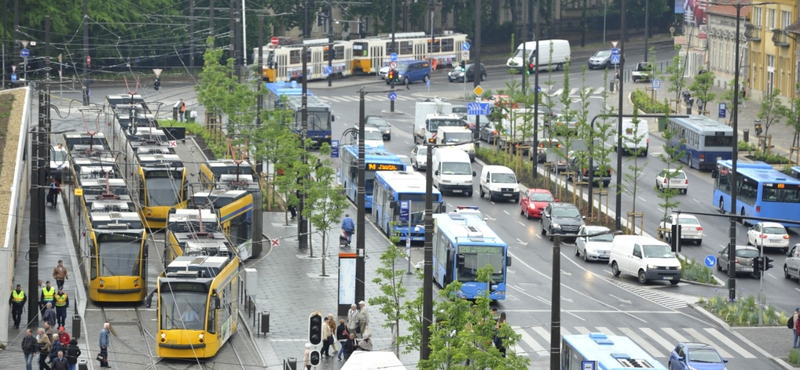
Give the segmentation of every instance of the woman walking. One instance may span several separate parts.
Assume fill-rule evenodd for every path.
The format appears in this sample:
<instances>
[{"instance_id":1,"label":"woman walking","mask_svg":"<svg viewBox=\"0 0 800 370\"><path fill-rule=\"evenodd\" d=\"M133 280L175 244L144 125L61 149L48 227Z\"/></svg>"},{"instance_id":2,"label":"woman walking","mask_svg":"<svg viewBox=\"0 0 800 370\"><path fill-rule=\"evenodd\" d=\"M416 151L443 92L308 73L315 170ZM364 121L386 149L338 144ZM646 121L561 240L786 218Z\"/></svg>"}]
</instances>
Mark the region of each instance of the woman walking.
<instances>
[{"instance_id":1,"label":"woman walking","mask_svg":"<svg viewBox=\"0 0 800 370\"><path fill-rule=\"evenodd\" d=\"M337 355L338 361L342 360L345 349L345 344L349 337L349 333L344 319L340 319L339 324L336 330L336 337L340 344L340 348Z\"/></svg>"}]
</instances>

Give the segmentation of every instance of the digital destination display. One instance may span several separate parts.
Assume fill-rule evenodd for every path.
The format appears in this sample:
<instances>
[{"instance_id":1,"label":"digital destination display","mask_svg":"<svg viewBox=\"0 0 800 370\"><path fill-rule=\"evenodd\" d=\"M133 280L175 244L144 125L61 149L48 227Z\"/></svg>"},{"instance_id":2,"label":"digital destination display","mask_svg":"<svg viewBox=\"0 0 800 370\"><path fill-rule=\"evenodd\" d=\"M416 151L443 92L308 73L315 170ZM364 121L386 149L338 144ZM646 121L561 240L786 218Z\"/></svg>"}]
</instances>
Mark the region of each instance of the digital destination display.
<instances>
[{"instance_id":1,"label":"digital destination display","mask_svg":"<svg viewBox=\"0 0 800 370\"><path fill-rule=\"evenodd\" d=\"M206 284L189 283L173 282L166 283L162 283L161 289L163 290L176 292L180 291L185 292L191 292L206 293Z\"/></svg>"},{"instance_id":2,"label":"digital destination display","mask_svg":"<svg viewBox=\"0 0 800 370\"><path fill-rule=\"evenodd\" d=\"M483 246L465 246L461 245L458 249L460 253L477 254L489 254L500 253L501 248L497 247Z\"/></svg>"},{"instance_id":3,"label":"digital destination display","mask_svg":"<svg viewBox=\"0 0 800 370\"><path fill-rule=\"evenodd\" d=\"M366 165L366 169L372 171L397 171L402 170L399 165L393 164L383 164L371 163L367 163Z\"/></svg>"}]
</instances>

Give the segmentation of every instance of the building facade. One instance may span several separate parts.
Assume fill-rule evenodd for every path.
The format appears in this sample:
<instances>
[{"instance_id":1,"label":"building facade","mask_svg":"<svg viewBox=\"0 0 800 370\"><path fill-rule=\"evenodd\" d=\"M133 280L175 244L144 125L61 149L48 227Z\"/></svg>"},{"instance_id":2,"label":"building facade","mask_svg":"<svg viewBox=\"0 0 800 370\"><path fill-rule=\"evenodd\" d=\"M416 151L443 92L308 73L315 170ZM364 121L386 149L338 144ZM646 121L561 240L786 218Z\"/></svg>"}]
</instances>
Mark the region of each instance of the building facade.
<instances>
[{"instance_id":1,"label":"building facade","mask_svg":"<svg viewBox=\"0 0 800 370\"><path fill-rule=\"evenodd\" d=\"M797 78L795 72L797 58L795 54L796 43L790 36L795 37L786 30L796 21L797 13L797 5L794 1L784 0L777 0L768 4L758 5L754 4L750 12L745 34L749 44L749 70L748 91L752 99L759 102L766 96L772 93L776 90L780 90L780 97L785 100L794 97L795 93L794 85Z\"/></svg>"},{"instance_id":2,"label":"building facade","mask_svg":"<svg viewBox=\"0 0 800 370\"><path fill-rule=\"evenodd\" d=\"M740 82L747 81L748 65L748 43L745 34L747 19L750 10L750 6L742 6L740 12L740 28L737 36L736 23L737 8L733 5L742 5L749 4L751 0L724 0L720 3L713 5L707 9L708 19L708 69L716 75L715 86L725 89L729 89L734 80L736 64L735 56L737 40L738 37L739 52Z\"/></svg>"}]
</instances>

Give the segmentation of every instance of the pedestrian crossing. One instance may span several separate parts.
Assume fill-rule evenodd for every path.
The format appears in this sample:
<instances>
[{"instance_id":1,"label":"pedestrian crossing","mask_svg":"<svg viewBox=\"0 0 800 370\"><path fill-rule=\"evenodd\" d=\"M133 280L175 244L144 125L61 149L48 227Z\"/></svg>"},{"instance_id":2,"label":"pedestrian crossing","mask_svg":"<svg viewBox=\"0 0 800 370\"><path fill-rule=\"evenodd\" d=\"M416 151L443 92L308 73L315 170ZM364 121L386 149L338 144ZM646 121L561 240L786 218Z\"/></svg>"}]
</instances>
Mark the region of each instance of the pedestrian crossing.
<instances>
[{"instance_id":1,"label":"pedestrian crossing","mask_svg":"<svg viewBox=\"0 0 800 370\"><path fill-rule=\"evenodd\" d=\"M714 346L723 358L730 359L742 358L747 359L757 358L755 349L746 349L735 342L724 333L713 327L699 328L673 328L665 327L661 328L639 327L577 327L561 327L561 335L571 335L597 333L616 336L627 336L644 350L656 359L668 359L671 352L679 342L700 342ZM536 326L532 327L512 326L513 330L522 337L512 349L518 355L532 358L549 356L550 340L550 332L549 327Z\"/></svg>"},{"instance_id":2,"label":"pedestrian crossing","mask_svg":"<svg viewBox=\"0 0 800 370\"><path fill-rule=\"evenodd\" d=\"M661 291L657 289L649 288L638 286L621 281L619 278L603 278L608 282L621 288L641 298L669 309L675 310L687 307L687 303L697 303L697 297L681 294Z\"/></svg>"},{"instance_id":3,"label":"pedestrian crossing","mask_svg":"<svg viewBox=\"0 0 800 370\"><path fill-rule=\"evenodd\" d=\"M571 88L569 91L569 97L574 101L580 98L581 90L592 97L601 97L603 93L606 89L602 87L587 87L585 88ZM343 96L317 96L322 100L328 103L352 103L359 102L359 96L355 95L349 96ZM421 101L421 98L412 96L411 92L405 94L402 90L398 90L396 101ZM386 95L365 95L365 102L389 102L388 94ZM562 88L552 90L543 86L544 93L554 99L560 98L565 90Z\"/></svg>"}]
</instances>

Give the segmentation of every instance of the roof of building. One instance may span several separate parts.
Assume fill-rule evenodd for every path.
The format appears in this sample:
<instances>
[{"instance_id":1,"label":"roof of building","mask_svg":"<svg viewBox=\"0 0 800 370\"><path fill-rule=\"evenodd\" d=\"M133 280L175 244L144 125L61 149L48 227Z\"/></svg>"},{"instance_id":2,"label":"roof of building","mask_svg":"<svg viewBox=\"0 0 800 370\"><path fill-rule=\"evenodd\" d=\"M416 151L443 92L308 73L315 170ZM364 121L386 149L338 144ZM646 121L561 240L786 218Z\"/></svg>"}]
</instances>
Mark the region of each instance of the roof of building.
<instances>
[{"instance_id":1,"label":"roof of building","mask_svg":"<svg viewBox=\"0 0 800 370\"><path fill-rule=\"evenodd\" d=\"M793 23L790 26L786 27L785 31L797 34L800 34L800 20L798 20Z\"/></svg>"},{"instance_id":2,"label":"roof of building","mask_svg":"<svg viewBox=\"0 0 800 370\"><path fill-rule=\"evenodd\" d=\"M706 13L710 14L730 17L735 19L736 13L736 7L732 5L741 4L750 4L750 0L722 0L716 4L709 7L706 11ZM749 14L751 6L742 7L740 15L744 18Z\"/></svg>"}]
</instances>

